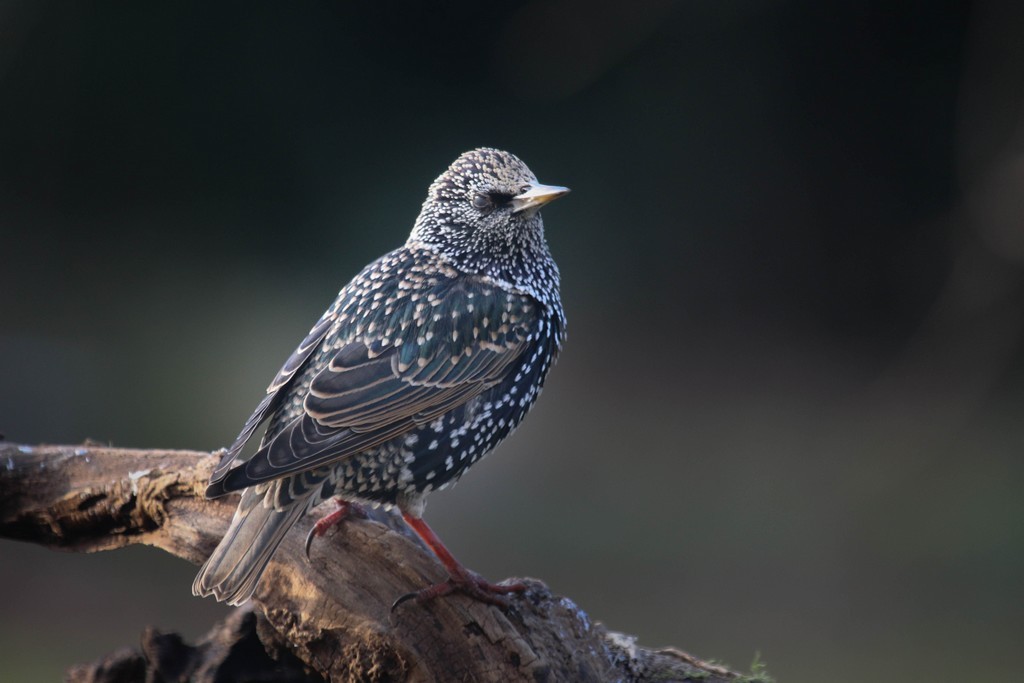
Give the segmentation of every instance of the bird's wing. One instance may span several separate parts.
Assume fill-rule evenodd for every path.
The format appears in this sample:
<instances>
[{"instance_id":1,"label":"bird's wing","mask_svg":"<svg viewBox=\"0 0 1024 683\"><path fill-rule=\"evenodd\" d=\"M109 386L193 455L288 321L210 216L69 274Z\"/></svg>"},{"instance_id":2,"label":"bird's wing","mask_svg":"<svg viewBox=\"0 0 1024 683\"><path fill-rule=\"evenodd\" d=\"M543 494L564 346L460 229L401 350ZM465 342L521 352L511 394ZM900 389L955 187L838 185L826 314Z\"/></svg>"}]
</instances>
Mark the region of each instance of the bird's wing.
<instances>
[{"instance_id":1,"label":"bird's wing","mask_svg":"<svg viewBox=\"0 0 1024 683\"><path fill-rule=\"evenodd\" d=\"M383 332L368 339L365 335L340 345L327 365L312 379L302 413L266 442L252 458L229 471L222 484L224 491L236 490L343 459L380 444L435 419L505 379L514 371L542 322L539 305L529 296L505 293L496 288L462 281L444 293L446 308L459 313L427 314L399 330L393 339Z\"/></svg>"},{"instance_id":2,"label":"bird's wing","mask_svg":"<svg viewBox=\"0 0 1024 683\"><path fill-rule=\"evenodd\" d=\"M248 419L236 439L223 455L211 477L211 482L216 482L222 479L233 466L240 464L236 459L246 443L261 423L277 408L286 392L286 388L302 367L304 367L326 336L336 317L333 307L321 318L286 361L267 389L265 396Z\"/></svg>"}]
</instances>

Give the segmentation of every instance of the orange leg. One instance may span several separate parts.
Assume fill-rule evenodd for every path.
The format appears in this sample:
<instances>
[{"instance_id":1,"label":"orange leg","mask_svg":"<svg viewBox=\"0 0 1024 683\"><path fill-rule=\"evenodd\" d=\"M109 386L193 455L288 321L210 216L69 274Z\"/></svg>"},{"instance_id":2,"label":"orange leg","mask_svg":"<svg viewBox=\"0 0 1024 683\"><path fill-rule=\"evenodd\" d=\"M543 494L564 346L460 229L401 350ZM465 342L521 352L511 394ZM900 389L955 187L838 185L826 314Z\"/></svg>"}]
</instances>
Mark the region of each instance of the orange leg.
<instances>
[{"instance_id":1,"label":"orange leg","mask_svg":"<svg viewBox=\"0 0 1024 683\"><path fill-rule=\"evenodd\" d=\"M321 518L314 524L306 538L304 547L307 561L310 557L310 549L314 537L322 536L331 528L339 524L350 517L366 518L366 512L359 504L346 501L340 498L335 498L337 509Z\"/></svg>"},{"instance_id":2,"label":"orange leg","mask_svg":"<svg viewBox=\"0 0 1024 683\"><path fill-rule=\"evenodd\" d=\"M450 552L422 518L416 517L403 512L403 519L433 552L449 572L449 580L402 596L392 605L392 611L407 600L415 600L421 603L455 592L460 592L474 599L501 607L507 607L509 603L503 595L525 591L527 587L523 582L504 585L490 583L474 572L463 566Z\"/></svg>"}]
</instances>

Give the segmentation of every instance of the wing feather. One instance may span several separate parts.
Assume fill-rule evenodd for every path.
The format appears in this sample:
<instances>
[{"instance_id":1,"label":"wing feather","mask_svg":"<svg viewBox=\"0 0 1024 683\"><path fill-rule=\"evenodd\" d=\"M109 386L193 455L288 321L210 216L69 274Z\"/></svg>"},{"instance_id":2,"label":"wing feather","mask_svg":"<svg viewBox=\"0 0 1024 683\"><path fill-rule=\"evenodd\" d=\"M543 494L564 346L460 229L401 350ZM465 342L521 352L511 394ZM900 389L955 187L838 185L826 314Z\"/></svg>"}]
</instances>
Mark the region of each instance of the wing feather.
<instances>
[{"instance_id":1,"label":"wing feather","mask_svg":"<svg viewBox=\"0 0 1024 683\"><path fill-rule=\"evenodd\" d=\"M219 484L231 468L241 464L237 459L239 454L258 427L280 404L288 386L299 370L307 364L313 353L320 345L331 327L335 319L332 307L313 327L300 344L285 362L267 389L267 393L247 420L238 436L222 457L211 476L210 485L207 490L207 496L212 497L225 492Z\"/></svg>"},{"instance_id":2,"label":"wing feather","mask_svg":"<svg viewBox=\"0 0 1024 683\"><path fill-rule=\"evenodd\" d=\"M524 295L510 294L463 278L436 295L464 301L460 314L430 315L415 319L389 318L386 334L374 325L360 326L353 335L325 341L337 347L329 361L312 379L303 402L303 411L270 437L246 463L237 462L223 478L222 490L230 491L340 461L389 441L421 425L434 420L508 378L522 362L529 342L543 324L536 301ZM294 364L290 377L304 364L288 362L279 377ZM410 304L402 310L411 312L419 310Z\"/></svg>"}]
</instances>

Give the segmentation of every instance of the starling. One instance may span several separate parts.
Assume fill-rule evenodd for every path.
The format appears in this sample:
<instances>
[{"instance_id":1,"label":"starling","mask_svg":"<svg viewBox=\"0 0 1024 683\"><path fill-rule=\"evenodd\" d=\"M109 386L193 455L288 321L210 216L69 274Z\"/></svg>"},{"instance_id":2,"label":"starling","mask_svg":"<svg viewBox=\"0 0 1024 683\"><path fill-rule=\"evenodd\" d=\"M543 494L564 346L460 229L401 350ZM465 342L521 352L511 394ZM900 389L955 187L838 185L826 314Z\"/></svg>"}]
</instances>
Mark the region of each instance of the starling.
<instances>
[{"instance_id":1,"label":"starling","mask_svg":"<svg viewBox=\"0 0 1024 683\"><path fill-rule=\"evenodd\" d=\"M393 506L447 568L450 580L402 597L425 600L456 591L487 602L504 605L502 594L524 589L522 585L493 585L459 564L422 519L427 493L448 487L514 430L535 401L564 340L565 319L559 293L560 275L544 237L540 207L568 192L568 188L542 185L519 158L502 150L481 148L463 154L433 182L406 244L366 266L342 291L286 362L212 475L207 498L243 491L230 528L195 578L193 593L240 605L252 595L265 568L288 530L311 508L328 499ZM249 458L242 455L243 447L263 422L268 424L259 446Z\"/></svg>"}]
</instances>

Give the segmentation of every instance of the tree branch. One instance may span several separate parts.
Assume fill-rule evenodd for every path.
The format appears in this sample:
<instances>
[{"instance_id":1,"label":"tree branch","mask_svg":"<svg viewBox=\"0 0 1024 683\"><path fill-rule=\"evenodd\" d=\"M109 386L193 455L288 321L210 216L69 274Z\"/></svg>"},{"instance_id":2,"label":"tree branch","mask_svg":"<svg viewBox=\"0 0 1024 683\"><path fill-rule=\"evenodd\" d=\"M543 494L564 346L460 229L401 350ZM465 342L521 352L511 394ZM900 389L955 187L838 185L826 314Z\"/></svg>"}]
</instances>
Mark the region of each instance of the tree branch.
<instances>
[{"instance_id":1,"label":"tree branch","mask_svg":"<svg viewBox=\"0 0 1024 683\"><path fill-rule=\"evenodd\" d=\"M389 606L397 596L446 578L442 567L392 513L370 509L368 520L352 520L338 527L331 539L314 545L311 563L303 558L302 542L313 520L303 519L286 539L267 570L253 599L255 618L232 617L221 628L233 635L225 640L251 648L249 629L254 631L273 665L296 661L327 680L431 681L436 680L516 681L733 681L740 675L674 650L649 650L636 646L633 638L614 633L593 622L569 599L553 595L540 581L528 580L529 589L506 611L456 596L421 605L404 605L392 616ZM100 446L24 446L0 442L0 536L85 553L139 543L156 546L199 565L225 532L237 501L233 496L208 502L202 495L217 458L214 454L191 451L117 449ZM99 666L136 666L122 652ZM201 644L191 650L197 663L212 649ZM72 674L75 680L113 680L86 676L79 669ZM145 641L169 647L166 635Z\"/></svg>"}]
</instances>

